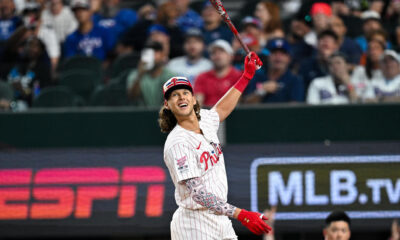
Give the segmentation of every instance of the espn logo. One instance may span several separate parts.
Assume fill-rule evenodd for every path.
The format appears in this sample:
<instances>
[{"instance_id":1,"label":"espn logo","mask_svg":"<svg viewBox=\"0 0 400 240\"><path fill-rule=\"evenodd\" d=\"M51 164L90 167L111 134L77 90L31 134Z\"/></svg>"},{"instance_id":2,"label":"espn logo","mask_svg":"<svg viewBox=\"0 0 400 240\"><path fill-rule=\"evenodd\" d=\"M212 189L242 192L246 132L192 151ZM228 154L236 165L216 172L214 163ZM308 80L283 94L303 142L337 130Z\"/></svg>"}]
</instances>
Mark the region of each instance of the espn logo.
<instances>
[{"instance_id":1,"label":"espn logo","mask_svg":"<svg viewBox=\"0 0 400 240\"><path fill-rule=\"evenodd\" d=\"M99 200L118 200L117 214L119 218L132 218L135 213L138 188L137 184L147 184L147 190L145 212L146 217L158 217L162 215L164 198L166 175L164 169L156 166L147 166L143 167L124 167L121 172L117 169L112 167L90 168L47 168L36 171L32 169L0 169L0 220L45 219L64 219L72 216L78 219L91 218L93 202Z\"/></svg>"}]
</instances>

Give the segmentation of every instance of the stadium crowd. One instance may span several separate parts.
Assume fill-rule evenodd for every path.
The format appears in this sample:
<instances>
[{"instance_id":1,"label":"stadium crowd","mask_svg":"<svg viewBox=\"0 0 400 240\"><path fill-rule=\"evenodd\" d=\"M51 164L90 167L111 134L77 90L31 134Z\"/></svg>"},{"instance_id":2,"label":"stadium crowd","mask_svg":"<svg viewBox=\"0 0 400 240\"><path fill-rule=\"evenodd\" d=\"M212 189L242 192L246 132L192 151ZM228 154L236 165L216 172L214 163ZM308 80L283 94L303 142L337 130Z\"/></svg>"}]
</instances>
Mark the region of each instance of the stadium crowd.
<instances>
[{"instance_id":1,"label":"stadium crowd","mask_svg":"<svg viewBox=\"0 0 400 240\"><path fill-rule=\"evenodd\" d=\"M194 86L195 95L203 106L212 106L232 86L241 74L245 52L221 18L208 1L173 0L157 1L131 1L137 3L133 8L122 8L121 0L0 0L0 109L20 111L35 107L88 106L119 106L126 105L152 107L159 107L163 102L161 91L162 85L167 79L178 75L187 77ZM246 90L241 104L280 103L334 104L400 102L400 57L397 52L400 48L400 1L366 0L357 1L343 0L312 1L306 0L262 1L246 0L234 20L244 41L250 49L258 54L264 63Z\"/></svg>"}]
</instances>

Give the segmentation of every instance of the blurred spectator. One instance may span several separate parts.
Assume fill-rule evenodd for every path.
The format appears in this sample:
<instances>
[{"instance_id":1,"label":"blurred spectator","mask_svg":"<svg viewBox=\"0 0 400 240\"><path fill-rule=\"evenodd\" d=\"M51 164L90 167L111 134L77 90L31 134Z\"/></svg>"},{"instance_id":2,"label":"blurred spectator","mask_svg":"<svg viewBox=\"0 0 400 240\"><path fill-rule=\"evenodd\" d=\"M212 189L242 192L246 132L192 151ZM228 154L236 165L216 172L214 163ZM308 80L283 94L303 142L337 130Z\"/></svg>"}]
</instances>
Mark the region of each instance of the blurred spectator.
<instances>
[{"instance_id":1,"label":"blurred spectator","mask_svg":"<svg viewBox=\"0 0 400 240\"><path fill-rule=\"evenodd\" d=\"M203 25L203 20L200 15L193 10L189 8L189 6L190 0L171 0L172 2L175 6L178 11L179 18L177 19L177 23L180 28L184 32L190 28L201 28Z\"/></svg>"},{"instance_id":2,"label":"blurred spectator","mask_svg":"<svg viewBox=\"0 0 400 240\"><path fill-rule=\"evenodd\" d=\"M140 52L143 48L145 44L149 34L149 29L155 22L157 15L157 11L155 3L150 1L146 1L143 5L139 7L138 14L138 22L126 31L121 38L122 38L124 42L128 43L134 50Z\"/></svg>"},{"instance_id":3,"label":"blurred spectator","mask_svg":"<svg viewBox=\"0 0 400 240\"><path fill-rule=\"evenodd\" d=\"M158 42L162 44L163 48L163 52L165 56L169 57L170 53L170 36L167 30L164 26L157 24L155 24L151 26L149 30L149 35L148 40L154 42Z\"/></svg>"},{"instance_id":4,"label":"blurred spectator","mask_svg":"<svg viewBox=\"0 0 400 240\"><path fill-rule=\"evenodd\" d=\"M168 57L164 53L162 44L157 42L150 42L145 47L142 52L140 61L138 65L137 70L133 70L128 76L127 81L127 86L128 96L133 100L136 105L150 107L159 107L163 102L163 97L159 93L166 79L176 76L177 75L164 66Z\"/></svg>"},{"instance_id":5,"label":"blurred spectator","mask_svg":"<svg viewBox=\"0 0 400 240\"><path fill-rule=\"evenodd\" d=\"M274 231L275 215L277 210L277 206L272 206L271 209L267 209L263 211L264 216L269 220L266 221L267 223L273 230L267 234L264 234L263 236L263 240L275 240Z\"/></svg>"},{"instance_id":6,"label":"blurred spectator","mask_svg":"<svg viewBox=\"0 0 400 240\"><path fill-rule=\"evenodd\" d=\"M328 66L330 75L323 77L315 78L311 83L308 89L307 100L307 104L345 104L356 101L357 98L355 90L351 83L347 64L345 56L339 52L333 54L329 57L329 61Z\"/></svg>"},{"instance_id":7,"label":"blurred spectator","mask_svg":"<svg viewBox=\"0 0 400 240\"><path fill-rule=\"evenodd\" d=\"M357 66L353 71L351 78L351 80L357 94L357 96L361 102L370 101L374 101L375 97L374 91L372 83L378 80L384 78L382 72L380 68L380 63L381 57L385 49L384 42L376 40L371 40L368 45L368 48L366 58L366 62L365 66Z\"/></svg>"},{"instance_id":8,"label":"blurred spectator","mask_svg":"<svg viewBox=\"0 0 400 240\"><path fill-rule=\"evenodd\" d=\"M173 58L184 55L183 48L183 32L177 24L177 20L179 16L178 10L172 1L168 1L158 6L157 20L156 22L165 28L165 32L169 35L169 47L170 45L169 56L171 58ZM157 39L151 39L154 41L160 41Z\"/></svg>"},{"instance_id":9,"label":"blurred spectator","mask_svg":"<svg viewBox=\"0 0 400 240\"><path fill-rule=\"evenodd\" d=\"M318 35L317 52L311 57L304 60L301 64L299 70L299 75L301 76L304 83L305 89L307 89L311 81L315 78L325 76L328 74L328 61L330 56L339 49L338 38L334 32L330 30L325 30Z\"/></svg>"},{"instance_id":10,"label":"blurred spectator","mask_svg":"<svg viewBox=\"0 0 400 240\"><path fill-rule=\"evenodd\" d=\"M263 30L260 39L259 39L261 46L265 47L269 39L277 38L281 38L285 36L284 31L283 33L280 17L279 6L272 2L263 1L258 3L255 10L254 15L256 17L261 21L261 27Z\"/></svg>"},{"instance_id":11,"label":"blurred spectator","mask_svg":"<svg viewBox=\"0 0 400 240\"><path fill-rule=\"evenodd\" d=\"M219 39L222 39L229 42L232 42L233 36L232 32L230 30L222 21L221 17L214 8L208 0L206 0L202 11L202 17L204 20L204 25L202 29L204 34L204 37L206 45L208 45L213 42Z\"/></svg>"},{"instance_id":12,"label":"blurred spectator","mask_svg":"<svg viewBox=\"0 0 400 240\"><path fill-rule=\"evenodd\" d=\"M381 67L384 79L376 79L373 83L375 94L377 98L381 101L386 102L400 102L400 57L395 51L391 50L385 50L381 62Z\"/></svg>"},{"instance_id":13,"label":"blurred spectator","mask_svg":"<svg viewBox=\"0 0 400 240\"><path fill-rule=\"evenodd\" d=\"M8 39L11 35L22 23L21 19L17 16L14 14L15 10L15 6L13 0L0 0L0 41L4 41Z\"/></svg>"},{"instance_id":14,"label":"blurred spectator","mask_svg":"<svg viewBox=\"0 0 400 240\"><path fill-rule=\"evenodd\" d=\"M381 22L381 18L379 14L377 12L373 11L367 11L363 12L361 17L363 21L363 35L356 38L357 43L358 43L363 51L364 52L366 52L368 46L368 42L367 38L374 32L378 30L383 30ZM391 49L390 43L387 43L387 47Z\"/></svg>"},{"instance_id":15,"label":"blurred spectator","mask_svg":"<svg viewBox=\"0 0 400 240\"><path fill-rule=\"evenodd\" d=\"M99 11L93 14L93 18L95 23L105 28L109 29L118 37L129 28L134 25L137 21L137 16L136 12L130 9L124 9L120 7L120 0L103 0Z\"/></svg>"},{"instance_id":16,"label":"blurred spectator","mask_svg":"<svg viewBox=\"0 0 400 240\"><path fill-rule=\"evenodd\" d=\"M194 89L197 99L201 105L207 106L211 106L215 105L220 98L229 90L240 77L243 73L232 66L233 56L233 50L231 46L228 41L222 40L218 40L209 45L209 51L210 57L213 64L213 70L208 71L201 74L196 78L195 83Z\"/></svg>"},{"instance_id":17,"label":"blurred spectator","mask_svg":"<svg viewBox=\"0 0 400 240\"><path fill-rule=\"evenodd\" d=\"M277 38L269 41L267 46L270 51L268 69L267 78L256 78L251 81L247 91L252 93L245 100L246 103L268 103L291 102L300 102L304 101L304 89L302 81L296 76L291 73L289 69L290 59L290 51L289 44L284 38Z\"/></svg>"},{"instance_id":18,"label":"blurred spectator","mask_svg":"<svg viewBox=\"0 0 400 240\"><path fill-rule=\"evenodd\" d=\"M308 44L313 46L317 46L317 36L322 32L328 29L329 27L330 19L332 15L332 10L329 4L322 2L317 2L312 5L310 12L312 19L313 26L313 30L305 36L305 40Z\"/></svg>"},{"instance_id":19,"label":"blurred spectator","mask_svg":"<svg viewBox=\"0 0 400 240\"><path fill-rule=\"evenodd\" d=\"M264 48L266 45L266 40L265 42L261 21L256 18L248 16L241 21L242 29L242 34L246 35L250 35L256 38L257 41L260 46L260 47ZM238 48L235 48L235 44L234 46L234 51L238 51ZM234 42L236 41L237 43L237 39L235 37Z\"/></svg>"},{"instance_id":20,"label":"blurred spectator","mask_svg":"<svg viewBox=\"0 0 400 240\"><path fill-rule=\"evenodd\" d=\"M332 11L333 15L340 17L343 21L347 29L346 36L350 38L354 38L360 36L362 33L362 21L359 16L355 16L349 4L349 1L337 0L332 0L331 3Z\"/></svg>"},{"instance_id":21,"label":"blurred spectator","mask_svg":"<svg viewBox=\"0 0 400 240\"><path fill-rule=\"evenodd\" d=\"M354 41L348 37L346 35L347 29L343 21L340 17L336 16L332 16L331 21L331 29L335 32L338 37L338 43L340 46L339 51L343 53L347 56L348 56L348 63L350 64L357 65L360 63L360 59L362 54L362 51L358 44Z\"/></svg>"},{"instance_id":22,"label":"blurred spectator","mask_svg":"<svg viewBox=\"0 0 400 240\"><path fill-rule=\"evenodd\" d=\"M24 102L27 108L32 102L33 98L37 96L40 92L40 89L51 84L50 63L45 52L45 48L42 42L37 37L30 37L23 42L19 47L19 60L16 65L14 65L8 74L7 79L14 89L14 95L15 99Z\"/></svg>"},{"instance_id":23,"label":"blurred spectator","mask_svg":"<svg viewBox=\"0 0 400 240\"><path fill-rule=\"evenodd\" d=\"M71 10L68 6L64 6L63 1L61 0L52 0L47 3L47 8L43 12L41 17L43 25L50 28L54 29L58 41L60 45L65 41L66 37L77 29L78 24Z\"/></svg>"},{"instance_id":24,"label":"blurred spectator","mask_svg":"<svg viewBox=\"0 0 400 240\"><path fill-rule=\"evenodd\" d=\"M15 4L15 8L16 12L15 12L17 15L21 13L23 11L25 2L27 0L13 0L14 4Z\"/></svg>"},{"instance_id":25,"label":"blurred spectator","mask_svg":"<svg viewBox=\"0 0 400 240\"><path fill-rule=\"evenodd\" d=\"M299 10L302 4L302 0L281 0L280 1L276 1L278 5L279 3L280 9L280 11L282 19L289 19L295 15Z\"/></svg>"},{"instance_id":26,"label":"blurred spectator","mask_svg":"<svg viewBox=\"0 0 400 240\"><path fill-rule=\"evenodd\" d=\"M260 75L265 78L265 74L267 71L269 50L266 48L262 48L259 43L258 39L251 34L247 33L241 33L241 37L243 42L246 44L250 51L252 51L256 53L264 64L263 65L261 69L257 71L255 75ZM243 60L246 55L247 55L245 51L236 38L235 38L232 45L234 52L234 59L233 64L235 68L243 70Z\"/></svg>"},{"instance_id":27,"label":"blurred spectator","mask_svg":"<svg viewBox=\"0 0 400 240\"><path fill-rule=\"evenodd\" d=\"M65 57L71 57L77 55L92 56L97 58L101 60L105 60L107 56L108 52L112 50L114 46L114 40L110 31L109 30L97 25L95 25L92 19L92 14L90 10L90 6L88 0L73 0L71 3L71 7L77 20L79 25L77 30L68 36L64 44L64 51Z\"/></svg>"},{"instance_id":28,"label":"blurred spectator","mask_svg":"<svg viewBox=\"0 0 400 240\"><path fill-rule=\"evenodd\" d=\"M292 63L290 68L296 73L298 72L299 66L302 60L306 59L312 56L314 49L313 47L305 42L304 37L307 33L311 31L311 29L303 14L299 14L291 21L290 26L290 30L287 38L291 48Z\"/></svg>"},{"instance_id":29,"label":"blurred spectator","mask_svg":"<svg viewBox=\"0 0 400 240\"><path fill-rule=\"evenodd\" d=\"M193 28L188 30L185 35L184 50L185 48L185 56L175 58L170 61L167 66L169 69L181 76L185 77L194 85L194 79L201 73L212 69L212 65L211 61L203 57L205 47L204 40L202 33L200 29Z\"/></svg>"},{"instance_id":30,"label":"blurred spectator","mask_svg":"<svg viewBox=\"0 0 400 240\"><path fill-rule=\"evenodd\" d=\"M398 220L393 220L391 228L391 235L389 239L390 240L400 240L400 227L397 221Z\"/></svg>"},{"instance_id":31,"label":"blurred spectator","mask_svg":"<svg viewBox=\"0 0 400 240\"><path fill-rule=\"evenodd\" d=\"M329 215L325 220L325 226L323 230L324 240L349 240L351 235L351 231L350 229L351 225L351 221L347 214L345 212L341 211L334 211L329 214Z\"/></svg>"},{"instance_id":32,"label":"blurred spectator","mask_svg":"<svg viewBox=\"0 0 400 240\"><path fill-rule=\"evenodd\" d=\"M58 64L61 55L61 51L59 43L55 32L53 29L46 26L42 23L41 16L41 6L35 1L30 2L26 2L25 7L23 11L23 18L25 26L29 31L28 32L33 36L37 37L42 41L45 46L48 56L50 57L52 69L55 70Z\"/></svg>"},{"instance_id":33,"label":"blurred spectator","mask_svg":"<svg viewBox=\"0 0 400 240\"><path fill-rule=\"evenodd\" d=\"M0 82L0 112L2 111L6 111L11 109L13 99L13 91L11 87L7 82L1 81Z\"/></svg>"}]
</instances>

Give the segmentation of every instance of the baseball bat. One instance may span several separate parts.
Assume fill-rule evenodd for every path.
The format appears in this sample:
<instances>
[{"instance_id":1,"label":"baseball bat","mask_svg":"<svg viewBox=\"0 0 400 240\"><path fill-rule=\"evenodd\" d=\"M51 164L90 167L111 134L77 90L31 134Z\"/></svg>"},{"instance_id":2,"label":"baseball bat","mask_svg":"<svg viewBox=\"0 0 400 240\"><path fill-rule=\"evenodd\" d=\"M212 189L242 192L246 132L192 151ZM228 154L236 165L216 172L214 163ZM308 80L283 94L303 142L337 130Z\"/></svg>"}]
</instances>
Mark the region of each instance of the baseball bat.
<instances>
[{"instance_id":1,"label":"baseball bat","mask_svg":"<svg viewBox=\"0 0 400 240\"><path fill-rule=\"evenodd\" d=\"M251 53L250 52L249 48L247 46L243 41L238 32L236 28L232 22L230 18L221 1L222 0L210 0L210 1L213 6L217 11L223 20L228 26L247 54Z\"/></svg>"}]
</instances>

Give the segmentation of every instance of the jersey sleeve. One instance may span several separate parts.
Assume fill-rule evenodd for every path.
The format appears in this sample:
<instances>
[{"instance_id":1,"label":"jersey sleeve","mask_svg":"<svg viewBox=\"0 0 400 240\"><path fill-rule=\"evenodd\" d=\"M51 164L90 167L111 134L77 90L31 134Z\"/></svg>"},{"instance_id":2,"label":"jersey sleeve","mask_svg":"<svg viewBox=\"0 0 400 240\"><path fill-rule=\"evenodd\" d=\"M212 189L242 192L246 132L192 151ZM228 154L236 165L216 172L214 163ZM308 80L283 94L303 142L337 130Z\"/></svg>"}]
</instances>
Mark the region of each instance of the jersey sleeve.
<instances>
[{"instance_id":1,"label":"jersey sleeve","mask_svg":"<svg viewBox=\"0 0 400 240\"><path fill-rule=\"evenodd\" d=\"M181 182L188 179L199 177L201 176L201 170L197 162L196 156L193 148L186 143L181 142L173 145L166 151L166 162L172 177L178 182Z\"/></svg>"},{"instance_id":2,"label":"jersey sleeve","mask_svg":"<svg viewBox=\"0 0 400 240\"><path fill-rule=\"evenodd\" d=\"M201 119L201 121L205 122L207 125L213 129L213 131L217 132L219 128L220 123L220 119L218 114L215 110L215 109L208 110L204 109L201 109L200 113Z\"/></svg>"}]
</instances>

